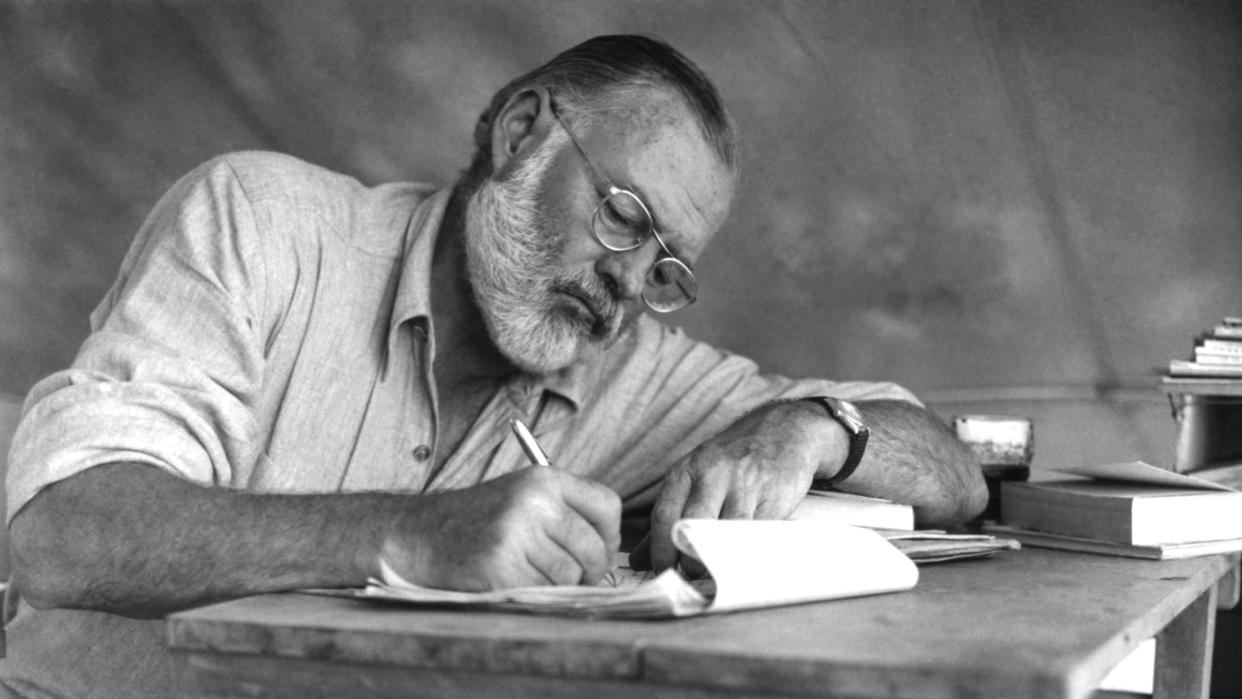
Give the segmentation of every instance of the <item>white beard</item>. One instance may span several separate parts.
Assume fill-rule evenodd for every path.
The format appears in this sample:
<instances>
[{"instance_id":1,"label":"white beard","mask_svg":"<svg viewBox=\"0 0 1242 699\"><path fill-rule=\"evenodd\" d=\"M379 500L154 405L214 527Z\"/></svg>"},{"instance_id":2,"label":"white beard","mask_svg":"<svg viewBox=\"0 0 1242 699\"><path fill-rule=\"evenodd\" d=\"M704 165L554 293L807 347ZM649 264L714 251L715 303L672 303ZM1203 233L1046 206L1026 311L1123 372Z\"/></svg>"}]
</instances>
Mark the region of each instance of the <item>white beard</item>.
<instances>
[{"instance_id":1,"label":"white beard","mask_svg":"<svg viewBox=\"0 0 1242 699\"><path fill-rule=\"evenodd\" d=\"M556 153L569 140L557 130L505 180L486 179L467 204L465 228L466 264L471 286L491 338L501 353L518 368L533 374L549 374L566 368L585 357L589 350L607 347L621 334L623 314L614 296L607 291L599 277L589 272L573 276L560 270L560 259L567 231L552 231L539 206L543 181ZM594 314L565 296L566 292L588 300Z\"/></svg>"}]
</instances>

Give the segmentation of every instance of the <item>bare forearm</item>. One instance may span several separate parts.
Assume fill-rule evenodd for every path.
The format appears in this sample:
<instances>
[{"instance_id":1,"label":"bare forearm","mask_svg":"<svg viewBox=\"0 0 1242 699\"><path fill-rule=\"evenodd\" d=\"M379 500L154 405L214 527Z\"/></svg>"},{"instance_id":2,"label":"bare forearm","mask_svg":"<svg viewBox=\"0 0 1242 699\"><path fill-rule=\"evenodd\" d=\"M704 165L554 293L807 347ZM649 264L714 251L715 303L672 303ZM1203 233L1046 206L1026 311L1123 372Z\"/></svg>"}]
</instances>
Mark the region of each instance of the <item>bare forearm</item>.
<instances>
[{"instance_id":1,"label":"bare forearm","mask_svg":"<svg viewBox=\"0 0 1242 699\"><path fill-rule=\"evenodd\" d=\"M169 611L223 598L304 587L361 585L379 554L385 523L410 496L379 494L337 495L289 495L261 494L198 486L151 467L129 463L95 467L46 489L19 512L11 524L16 581L23 594L35 604L97 609L135 616L159 616Z\"/></svg>"},{"instance_id":2,"label":"bare forearm","mask_svg":"<svg viewBox=\"0 0 1242 699\"><path fill-rule=\"evenodd\" d=\"M960 523L981 511L986 502L987 493L976 458L936 417L924 409L899 401L865 401L857 403L871 432L864 458L852 476L841 484L842 489L886 498L914 505L919 526L932 527Z\"/></svg>"}]
</instances>

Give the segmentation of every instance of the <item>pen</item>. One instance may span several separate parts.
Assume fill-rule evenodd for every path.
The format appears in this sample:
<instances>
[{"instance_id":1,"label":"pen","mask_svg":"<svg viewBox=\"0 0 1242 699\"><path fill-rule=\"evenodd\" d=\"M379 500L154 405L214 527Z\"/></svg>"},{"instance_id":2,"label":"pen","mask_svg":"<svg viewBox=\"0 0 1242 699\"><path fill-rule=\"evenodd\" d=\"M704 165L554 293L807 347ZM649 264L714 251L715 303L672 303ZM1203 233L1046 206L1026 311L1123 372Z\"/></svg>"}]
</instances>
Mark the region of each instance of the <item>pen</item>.
<instances>
[{"instance_id":1,"label":"pen","mask_svg":"<svg viewBox=\"0 0 1242 699\"><path fill-rule=\"evenodd\" d=\"M515 418L511 420L512 428L520 444L528 459L533 463L540 466L550 466L550 462L546 454L537 442L529 429L521 419Z\"/></svg>"}]
</instances>

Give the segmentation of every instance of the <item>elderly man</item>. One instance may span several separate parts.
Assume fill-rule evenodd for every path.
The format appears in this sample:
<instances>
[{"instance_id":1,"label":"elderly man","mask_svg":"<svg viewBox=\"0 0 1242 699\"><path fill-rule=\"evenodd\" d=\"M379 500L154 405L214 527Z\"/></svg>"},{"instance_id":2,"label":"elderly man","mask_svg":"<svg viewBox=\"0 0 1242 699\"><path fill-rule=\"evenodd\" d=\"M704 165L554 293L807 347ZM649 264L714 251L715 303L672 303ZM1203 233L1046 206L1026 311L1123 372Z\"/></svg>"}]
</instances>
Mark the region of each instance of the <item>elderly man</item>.
<instances>
[{"instance_id":1,"label":"elderly man","mask_svg":"<svg viewBox=\"0 0 1242 699\"><path fill-rule=\"evenodd\" d=\"M693 302L698 292L692 267L726 217L737 176L732 129L713 87L693 64L661 41L614 35L590 40L501 89L476 125L474 161L457 186L439 191L410 183L371 187L285 156L250 152L217 158L176 183L142 227L74 365L33 388L12 451L9 490L15 581L23 601L8 630L7 688L23 695L163 696L169 690L159 617L172 610L235 596L300 588L360 585L384 563L407 579L429 586L473 590L518 585L596 583L619 547L621 513L652 508L648 557L657 569L676 563L669 530L678 517L781 518L789 514L815 478L913 504L923 525L959 522L981 509L986 494L971 456L908 392L891 384L788 379L759 373L752 362L691 340L643 312L668 312ZM508 430L514 416L531 424L556 466L532 468Z\"/></svg>"}]
</instances>

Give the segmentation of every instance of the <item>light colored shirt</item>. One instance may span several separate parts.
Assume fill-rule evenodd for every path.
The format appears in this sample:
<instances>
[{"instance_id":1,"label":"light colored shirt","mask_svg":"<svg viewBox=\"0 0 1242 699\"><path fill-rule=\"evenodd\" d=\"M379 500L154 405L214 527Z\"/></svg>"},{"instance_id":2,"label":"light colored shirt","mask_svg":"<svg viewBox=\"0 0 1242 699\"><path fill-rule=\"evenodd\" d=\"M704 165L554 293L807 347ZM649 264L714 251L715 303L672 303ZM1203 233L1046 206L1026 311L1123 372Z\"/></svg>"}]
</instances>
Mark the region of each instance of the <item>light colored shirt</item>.
<instances>
[{"instance_id":1,"label":"light colored shirt","mask_svg":"<svg viewBox=\"0 0 1242 699\"><path fill-rule=\"evenodd\" d=\"M50 376L32 389L12 445L7 486L10 518L44 487L99 464L143 462L202 484L274 492L334 492L384 489L423 492L466 487L528 464L508 425L510 418L523 417L558 466L614 488L628 508L652 502L662 476L676 459L759 404L781 398L821 394L853 399L915 399L895 384L792 379L761 374L752 361L690 339L680 331L645 316L601 357L551 376L514 375L491 397L455 452L435 471L438 412L432 371L436 350L429 284L432 253L450 191L405 183L372 187L286 156L241 152L215 159L183 178L163 197L137 235L113 287L91 317L92 332L70 369ZM160 645L162 623L80 611L39 612L23 604L7 631L9 657L0 673L14 687L18 676L71 696L166 694L169 669Z\"/></svg>"}]
</instances>

